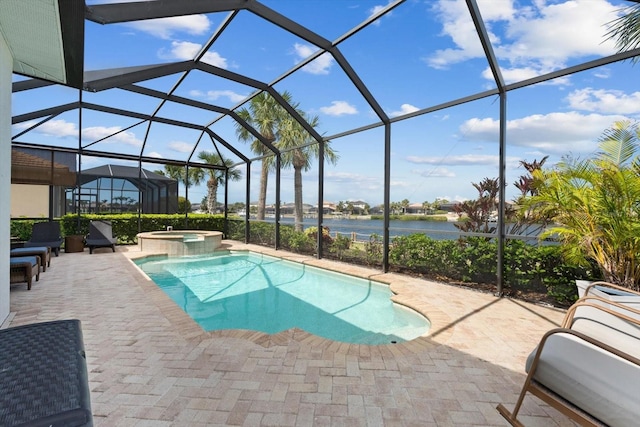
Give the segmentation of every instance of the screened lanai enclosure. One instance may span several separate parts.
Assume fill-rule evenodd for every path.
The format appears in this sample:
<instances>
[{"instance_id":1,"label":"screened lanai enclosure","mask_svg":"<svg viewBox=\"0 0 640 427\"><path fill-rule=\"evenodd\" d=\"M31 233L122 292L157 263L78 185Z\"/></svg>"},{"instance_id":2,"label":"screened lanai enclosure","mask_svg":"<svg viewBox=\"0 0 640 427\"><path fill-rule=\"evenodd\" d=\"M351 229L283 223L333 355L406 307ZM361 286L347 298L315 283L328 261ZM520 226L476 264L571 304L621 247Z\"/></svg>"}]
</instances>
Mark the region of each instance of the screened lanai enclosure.
<instances>
[{"instance_id":1,"label":"screened lanai enclosure","mask_svg":"<svg viewBox=\"0 0 640 427\"><path fill-rule=\"evenodd\" d=\"M274 246L280 247L280 227L292 218L284 218L280 207L290 203L312 205L317 214L304 218L304 226L334 227L320 207L358 200L381 210L382 220L354 223L361 233L380 236L383 271L390 269L389 250L393 237L405 233L406 225L390 220L393 203L434 206L472 199L479 195L474 186L486 178L497 179L495 225L487 237L499 242L523 236L511 235L504 212L518 195L517 181L526 173L521 164L546 158L550 165L565 156L594 152L599 134L617 120L637 120L640 110L638 69L633 62L640 49L621 50L610 36L611 24L638 3L624 0L541 1L453 0L425 1L163 0L136 2L93 1L67 0L84 10L83 38L76 41L77 52L83 52L83 78L77 89L23 76L18 69L13 80L12 144L75 151L79 165L120 164L142 170L168 166L185 170L180 192L196 202L208 194L207 183L213 175L221 179L219 199L226 207L237 202L244 205L245 240L255 242L252 231L257 223L274 222ZM498 290L502 282L503 254L499 248L496 264ZM317 233L317 257L324 257L322 233ZM262 205L273 206L273 218L265 217ZM191 177L188 170L204 170L204 176ZM77 188L74 193L82 197L86 190ZM255 217L250 207L259 206Z\"/></svg>"},{"instance_id":2,"label":"screened lanai enclosure","mask_svg":"<svg viewBox=\"0 0 640 427\"><path fill-rule=\"evenodd\" d=\"M172 214L178 212L177 180L140 168L118 165L104 165L97 167L83 170L79 175L79 185L68 190L66 199L69 204L67 212L74 213L127 213Z\"/></svg>"}]
</instances>

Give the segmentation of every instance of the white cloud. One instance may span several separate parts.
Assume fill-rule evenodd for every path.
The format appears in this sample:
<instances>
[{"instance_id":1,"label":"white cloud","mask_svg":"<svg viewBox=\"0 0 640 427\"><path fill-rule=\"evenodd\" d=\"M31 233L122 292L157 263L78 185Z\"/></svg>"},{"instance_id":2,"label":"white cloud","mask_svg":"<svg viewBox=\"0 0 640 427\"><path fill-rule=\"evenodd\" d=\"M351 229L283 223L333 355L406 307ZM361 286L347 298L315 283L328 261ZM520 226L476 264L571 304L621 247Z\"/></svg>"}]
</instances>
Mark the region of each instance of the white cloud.
<instances>
[{"instance_id":1,"label":"white cloud","mask_svg":"<svg viewBox=\"0 0 640 427\"><path fill-rule=\"evenodd\" d=\"M153 151L148 153L147 152L146 156L156 158L165 158L161 154L155 151Z\"/></svg>"},{"instance_id":2,"label":"white cloud","mask_svg":"<svg viewBox=\"0 0 640 427\"><path fill-rule=\"evenodd\" d=\"M611 69L604 67L600 67L596 69L595 69L593 73L593 74L596 78L605 79L609 79L611 76Z\"/></svg>"},{"instance_id":3,"label":"white cloud","mask_svg":"<svg viewBox=\"0 0 640 427\"><path fill-rule=\"evenodd\" d=\"M92 142L108 137L108 138L100 142L113 143L122 143L138 147L142 145L142 141L136 137L135 133L128 131L120 132L123 127L115 126L109 127L98 126L82 128L82 140ZM31 131L37 133L47 136L59 138L63 138L68 137L77 138L79 134L77 124L63 120L49 120ZM26 129L35 124L35 122L26 122L15 126L19 129Z\"/></svg>"},{"instance_id":4,"label":"white cloud","mask_svg":"<svg viewBox=\"0 0 640 427\"><path fill-rule=\"evenodd\" d=\"M206 93L199 90L193 90L189 92L191 96L196 97L205 97L210 100L218 100L219 98L226 97L232 102L236 103L244 100L247 96L240 94L238 94L230 90L217 90L207 91Z\"/></svg>"},{"instance_id":5,"label":"white cloud","mask_svg":"<svg viewBox=\"0 0 640 427\"><path fill-rule=\"evenodd\" d=\"M180 141L173 141L168 143L168 148L174 151L182 153L189 153L193 150L194 146L193 144L188 143Z\"/></svg>"},{"instance_id":6,"label":"white cloud","mask_svg":"<svg viewBox=\"0 0 640 427\"><path fill-rule=\"evenodd\" d=\"M442 34L451 38L457 48L451 48L438 50L432 55L424 59L427 64L432 67L438 69L446 69L449 65L469 59L483 56L483 50L467 8L463 1L456 1L440 0L435 4L433 9L441 20L443 25Z\"/></svg>"},{"instance_id":7,"label":"white cloud","mask_svg":"<svg viewBox=\"0 0 640 427\"><path fill-rule=\"evenodd\" d=\"M516 8L513 1L478 0L479 7L496 55L501 60L507 81L513 81L524 76L540 75L566 66L567 59L593 55L604 56L615 52L614 42L606 39L607 23L614 19L622 13L619 6L614 6L606 0L576 0L559 3L543 1L533 2L533 6ZM439 0L433 9L442 22L442 34L451 39L455 47L438 50L424 60L430 67L444 70L453 64L475 58L485 58L467 7L463 1ZM491 78L490 74L484 73L485 78Z\"/></svg>"},{"instance_id":8,"label":"white cloud","mask_svg":"<svg viewBox=\"0 0 640 427\"><path fill-rule=\"evenodd\" d=\"M358 113L357 109L352 105L345 101L332 101L331 106L327 107L321 107L320 110L322 113L333 116L352 115Z\"/></svg>"},{"instance_id":9,"label":"white cloud","mask_svg":"<svg viewBox=\"0 0 640 427\"><path fill-rule=\"evenodd\" d=\"M393 117L399 116L411 113L419 110L420 109L410 104L402 104L399 111L390 112L389 114L392 118Z\"/></svg>"},{"instance_id":10,"label":"white cloud","mask_svg":"<svg viewBox=\"0 0 640 427\"><path fill-rule=\"evenodd\" d=\"M500 157L496 155L484 154L463 154L463 155L439 157L423 156L408 156L406 160L411 163L438 166L432 170L423 171L419 174L424 177L444 177L451 178L458 175L441 166L462 166L466 167L473 166L489 166L497 168L499 164ZM509 169L516 169L520 164L520 158L507 156L505 160L505 166Z\"/></svg>"},{"instance_id":11,"label":"white cloud","mask_svg":"<svg viewBox=\"0 0 640 427\"><path fill-rule=\"evenodd\" d=\"M64 120L57 120L50 120L42 124L33 130L31 131L48 136L61 137L78 137L78 129L75 123L68 122ZM18 129L26 129L36 124L38 122L32 121L14 125Z\"/></svg>"},{"instance_id":12,"label":"white cloud","mask_svg":"<svg viewBox=\"0 0 640 427\"><path fill-rule=\"evenodd\" d=\"M170 39L176 33L186 33L192 35L201 35L207 33L211 24L206 15L199 15L192 15L146 20L124 24L127 26L163 39Z\"/></svg>"},{"instance_id":13,"label":"white cloud","mask_svg":"<svg viewBox=\"0 0 640 427\"><path fill-rule=\"evenodd\" d=\"M567 96L567 100L571 108L585 111L615 114L640 114L640 92L636 92L628 94L618 90L600 90L589 88L585 88L574 91Z\"/></svg>"},{"instance_id":14,"label":"white cloud","mask_svg":"<svg viewBox=\"0 0 640 427\"><path fill-rule=\"evenodd\" d=\"M386 6L392 2L390 0L387 5L378 5L374 6L367 11L368 13L368 18L370 18L375 15L377 14L385 8L388 7ZM373 24L377 26L381 25L380 24L380 19L377 19ZM384 15L386 17L390 16L393 12L389 12Z\"/></svg>"},{"instance_id":15,"label":"white cloud","mask_svg":"<svg viewBox=\"0 0 640 427\"><path fill-rule=\"evenodd\" d=\"M201 44L183 41L173 41L171 44L171 48L169 52L163 49L158 52L158 56L164 59L193 60L202 48ZM224 69L228 68L227 59L222 57L220 54L214 51L208 51L203 57L201 61Z\"/></svg>"},{"instance_id":16,"label":"white cloud","mask_svg":"<svg viewBox=\"0 0 640 427\"><path fill-rule=\"evenodd\" d=\"M83 140L89 140L96 141L106 137L108 138L100 142L113 143L122 143L138 147L142 146L142 140L138 139L133 132L127 131L119 132L122 128L117 126L109 127L95 126L97 127L90 127L84 128L82 134ZM114 136L107 137L112 134Z\"/></svg>"},{"instance_id":17,"label":"white cloud","mask_svg":"<svg viewBox=\"0 0 640 427\"><path fill-rule=\"evenodd\" d=\"M458 166L475 166L484 165L497 166L499 161L499 156L492 155L466 154L464 155L455 155L442 157L428 156L408 156L405 160L415 164L439 165ZM506 160L510 163L518 162L518 158L509 158Z\"/></svg>"},{"instance_id":18,"label":"white cloud","mask_svg":"<svg viewBox=\"0 0 640 427\"><path fill-rule=\"evenodd\" d=\"M518 82L549 73L555 70L551 67L544 68L535 64L530 66L512 68L508 67L501 67L501 73L503 78L506 83ZM559 77L542 84L555 85L566 85L570 84L569 77ZM488 66L482 73L482 75L485 79L493 81L494 79L491 69Z\"/></svg>"},{"instance_id":19,"label":"white cloud","mask_svg":"<svg viewBox=\"0 0 640 427\"><path fill-rule=\"evenodd\" d=\"M597 140L603 131L616 121L626 119L621 115L583 114L576 112L569 112L565 113L552 113L544 115L538 114L507 121L507 145L526 147L537 150L546 154L564 154L568 152L581 153L588 153L597 148ZM491 118L480 119L475 118L466 121L460 128L461 134L464 138L475 142L479 141L498 142L499 134L499 121Z\"/></svg>"},{"instance_id":20,"label":"white cloud","mask_svg":"<svg viewBox=\"0 0 640 427\"><path fill-rule=\"evenodd\" d=\"M302 70L311 74L329 74L330 69L334 62L333 58L329 53L324 53L310 63L304 66ZM311 55L319 49L315 47L308 45L296 43L294 46L294 53L297 57L295 63L297 64Z\"/></svg>"},{"instance_id":21,"label":"white cloud","mask_svg":"<svg viewBox=\"0 0 640 427\"><path fill-rule=\"evenodd\" d=\"M325 175L325 181L329 183L339 184L343 189L352 188L360 190L377 190L382 189L383 183L380 177L363 175L355 173L328 171Z\"/></svg>"},{"instance_id":22,"label":"white cloud","mask_svg":"<svg viewBox=\"0 0 640 427\"><path fill-rule=\"evenodd\" d=\"M356 173L330 171L325 172L325 200L332 200L336 201L343 200L368 200L368 195L375 195L377 198L383 188L383 181L381 177L364 175Z\"/></svg>"},{"instance_id":23,"label":"white cloud","mask_svg":"<svg viewBox=\"0 0 640 427\"><path fill-rule=\"evenodd\" d=\"M454 172L446 168L442 167L437 167L428 170L416 171L418 170L412 172L415 173L423 177L428 178L437 178L441 177L452 178L456 176Z\"/></svg>"}]
</instances>

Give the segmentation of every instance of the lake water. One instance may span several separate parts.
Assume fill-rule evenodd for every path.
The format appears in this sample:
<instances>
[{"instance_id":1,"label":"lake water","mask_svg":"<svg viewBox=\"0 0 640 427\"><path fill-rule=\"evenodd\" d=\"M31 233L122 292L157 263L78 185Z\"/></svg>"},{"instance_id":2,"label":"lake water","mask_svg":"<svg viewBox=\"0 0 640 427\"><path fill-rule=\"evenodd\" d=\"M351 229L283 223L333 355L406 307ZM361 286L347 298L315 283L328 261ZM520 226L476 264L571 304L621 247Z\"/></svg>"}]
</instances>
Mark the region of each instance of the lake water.
<instances>
[{"instance_id":1,"label":"lake water","mask_svg":"<svg viewBox=\"0 0 640 427\"><path fill-rule=\"evenodd\" d=\"M389 230L391 239L396 236L401 236L419 233L423 233L432 238L438 240L458 239L462 234L455 226L455 222L441 221L422 221L418 220L410 221L390 220ZM375 219L345 219L323 218L323 225L329 228L331 236L334 237L337 232L351 237L351 233L356 233L356 239L360 241L368 241L371 234L383 235L384 227L384 221ZM305 218L303 222L303 227L305 228L318 226L316 218ZM285 217L281 219L281 224L294 224L294 219L290 217ZM273 219L266 220L273 222Z\"/></svg>"}]
</instances>

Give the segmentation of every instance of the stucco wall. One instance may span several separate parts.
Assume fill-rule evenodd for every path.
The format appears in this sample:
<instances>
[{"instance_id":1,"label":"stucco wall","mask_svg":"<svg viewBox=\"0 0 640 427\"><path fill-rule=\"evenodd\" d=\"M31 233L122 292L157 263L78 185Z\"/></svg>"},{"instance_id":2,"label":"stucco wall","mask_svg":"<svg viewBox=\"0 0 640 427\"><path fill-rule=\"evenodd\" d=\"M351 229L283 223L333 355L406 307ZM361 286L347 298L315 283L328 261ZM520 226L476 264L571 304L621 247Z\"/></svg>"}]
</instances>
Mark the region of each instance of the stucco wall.
<instances>
[{"instance_id":1,"label":"stucco wall","mask_svg":"<svg viewBox=\"0 0 640 427\"><path fill-rule=\"evenodd\" d=\"M11 164L11 115L12 75L13 61L6 42L0 32L0 324L2 324L8 316L10 311L9 259L10 241L10 196Z\"/></svg>"},{"instance_id":2,"label":"stucco wall","mask_svg":"<svg viewBox=\"0 0 640 427\"><path fill-rule=\"evenodd\" d=\"M10 214L12 218L23 217L35 218L49 216L49 187L44 185L12 184L11 189Z\"/></svg>"}]
</instances>

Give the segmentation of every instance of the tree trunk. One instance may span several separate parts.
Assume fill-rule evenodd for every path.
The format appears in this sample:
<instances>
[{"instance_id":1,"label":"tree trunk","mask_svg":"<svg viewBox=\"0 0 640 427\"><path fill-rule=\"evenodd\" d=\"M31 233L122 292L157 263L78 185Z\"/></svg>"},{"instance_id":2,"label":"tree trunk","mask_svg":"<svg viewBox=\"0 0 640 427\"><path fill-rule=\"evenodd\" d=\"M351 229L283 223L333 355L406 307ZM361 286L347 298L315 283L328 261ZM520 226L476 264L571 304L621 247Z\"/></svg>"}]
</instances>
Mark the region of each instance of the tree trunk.
<instances>
[{"instance_id":1,"label":"tree trunk","mask_svg":"<svg viewBox=\"0 0 640 427\"><path fill-rule=\"evenodd\" d=\"M208 194L207 195L207 209L210 214L214 214L216 210L217 204L217 181L214 179L209 179L207 183Z\"/></svg>"},{"instance_id":2,"label":"tree trunk","mask_svg":"<svg viewBox=\"0 0 640 427\"><path fill-rule=\"evenodd\" d=\"M261 167L260 190L257 211L257 220L265 220L265 215L266 195L267 191L268 175L269 171L268 169L268 165L263 158Z\"/></svg>"},{"instance_id":3,"label":"tree trunk","mask_svg":"<svg viewBox=\"0 0 640 427\"><path fill-rule=\"evenodd\" d=\"M302 166L294 166L294 193L295 227L295 231L303 231L303 207L302 180Z\"/></svg>"}]
</instances>

